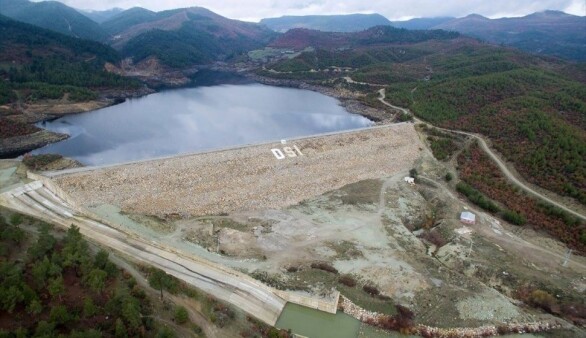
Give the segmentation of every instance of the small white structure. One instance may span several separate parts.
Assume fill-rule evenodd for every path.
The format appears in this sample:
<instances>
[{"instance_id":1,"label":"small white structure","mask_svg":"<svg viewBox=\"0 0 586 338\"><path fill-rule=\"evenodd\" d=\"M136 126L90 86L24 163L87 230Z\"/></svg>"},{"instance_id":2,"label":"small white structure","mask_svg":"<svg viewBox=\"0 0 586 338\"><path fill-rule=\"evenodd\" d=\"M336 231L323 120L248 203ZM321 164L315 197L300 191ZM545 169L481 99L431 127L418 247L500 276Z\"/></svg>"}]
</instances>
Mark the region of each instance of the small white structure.
<instances>
[{"instance_id":1,"label":"small white structure","mask_svg":"<svg viewBox=\"0 0 586 338\"><path fill-rule=\"evenodd\" d=\"M464 211L463 213L462 211L460 218L461 222L465 223L466 224L475 224L476 215L473 213L468 211Z\"/></svg>"},{"instance_id":2,"label":"small white structure","mask_svg":"<svg viewBox=\"0 0 586 338\"><path fill-rule=\"evenodd\" d=\"M405 176L404 181L412 185L416 184L415 183L415 179L412 177L406 177Z\"/></svg>"}]
</instances>

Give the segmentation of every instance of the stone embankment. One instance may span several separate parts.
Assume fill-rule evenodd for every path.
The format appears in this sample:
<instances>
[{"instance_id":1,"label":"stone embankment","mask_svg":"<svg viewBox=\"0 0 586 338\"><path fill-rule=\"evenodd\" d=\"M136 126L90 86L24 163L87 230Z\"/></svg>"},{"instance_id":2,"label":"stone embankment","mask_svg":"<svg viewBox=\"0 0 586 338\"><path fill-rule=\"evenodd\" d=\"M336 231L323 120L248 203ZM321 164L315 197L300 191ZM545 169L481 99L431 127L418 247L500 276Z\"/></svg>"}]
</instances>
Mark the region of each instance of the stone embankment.
<instances>
[{"instance_id":1,"label":"stone embankment","mask_svg":"<svg viewBox=\"0 0 586 338\"><path fill-rule=\"evenodd\" d=\"M513 334L536 333L548 331L562 327L559 323L543 322L533 322L531 323L517 323L505 324L497 326L492 325L475 328L444 328L432 327L421 325L416 326L416 334L426 337L453 338L479 337L498 336L504 334Z\"/></svg>"},{"instance_id":2,"label":"stone embankment","mask_svg":"<svg viewBox=\"0 0 586 338\"><path fill-rule=\"evenodd\" d=\"M478 337L497 336L502 334L521 333L535 333L553 330L561 327L560 323L543 321L542 322L520 323L513 323L498 325L490 325L473 328L441 328L418 324L408 330L412 334L419 335L425 337L443 337L447 338L456 337L460 338L469 337ZM382 314L366 310L360 307L345 297L341 295L339 303L339 309L345 313L365 323L375 323L387 315Z\"/></svg>"},{"instance_id":3,"label":"stone embankment","mask_svg":"<svg viewBox=\"0 0 586 338\"><path fill-rule=\"evenodd\" d=\"M391 176L410 169L420 152L421 143L412 124L405 123L327 135L290 140L285 144L278 142L199 154L181 156L101 168L88 168L57 175L55 181L77 201L84 206L106 204L116 205L126 212L165 217L171 215L187 216L212 215L236 211L277 209L296 204L304 200L361 180Z\"/></svg>"}]
</instances>

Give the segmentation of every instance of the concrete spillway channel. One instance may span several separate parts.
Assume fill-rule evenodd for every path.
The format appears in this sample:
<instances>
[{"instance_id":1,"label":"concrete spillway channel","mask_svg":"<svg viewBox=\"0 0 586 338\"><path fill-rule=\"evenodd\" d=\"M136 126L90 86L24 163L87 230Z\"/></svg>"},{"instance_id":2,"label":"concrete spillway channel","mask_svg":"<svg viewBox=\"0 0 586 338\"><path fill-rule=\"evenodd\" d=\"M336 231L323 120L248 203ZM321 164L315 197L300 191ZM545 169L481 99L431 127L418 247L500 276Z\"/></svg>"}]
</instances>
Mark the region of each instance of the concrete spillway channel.
<instances>
[{"instance_id":1,"label":"concrete spillway channel","mask_svg":"<svg viewBox=\"0 0 586 338\"><path fill-rule=\"evenodd\" d=\"M270 325L275 324L286 303L290 301L335 314L337 302L329 303L276 290L269 287L240 272L221 266L200 258L182 253L172 248L166 248L159 244L145 240L134 234L127 233L66 201L71 200L45 182L35 181L0 195L0 204L14 210L48 222L68 228L72 225L79 227L81 233L92 241L121 253L135 261L156 267L220 299L236 306L249 314Z\"/></svg>"}]
</instances>

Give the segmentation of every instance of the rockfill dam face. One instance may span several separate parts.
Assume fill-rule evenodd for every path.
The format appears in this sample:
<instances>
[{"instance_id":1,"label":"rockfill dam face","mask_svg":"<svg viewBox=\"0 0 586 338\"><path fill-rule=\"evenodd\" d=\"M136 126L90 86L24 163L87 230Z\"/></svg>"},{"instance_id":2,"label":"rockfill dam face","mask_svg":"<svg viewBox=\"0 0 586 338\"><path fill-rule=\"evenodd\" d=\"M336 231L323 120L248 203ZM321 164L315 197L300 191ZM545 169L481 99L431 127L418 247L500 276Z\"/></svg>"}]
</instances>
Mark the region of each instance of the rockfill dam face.
<instances>
[{"instance_id":1,"label":"rockfill dam face","mask_svg":"<svg viewBox=\"0 0 586 338\"><path fill-rule=\"evenodd\" d=\"M100 168L90 168L54 176L55 182L82 206L109 204L120 207L122 211L161 217L172 215L199 216L250 210L274 209L293 205L301 201L361 180L386 177L409 169L419 154L422 145L412 124L405 123L358 130L231 149Z\"/></svg>"}]
</instances>

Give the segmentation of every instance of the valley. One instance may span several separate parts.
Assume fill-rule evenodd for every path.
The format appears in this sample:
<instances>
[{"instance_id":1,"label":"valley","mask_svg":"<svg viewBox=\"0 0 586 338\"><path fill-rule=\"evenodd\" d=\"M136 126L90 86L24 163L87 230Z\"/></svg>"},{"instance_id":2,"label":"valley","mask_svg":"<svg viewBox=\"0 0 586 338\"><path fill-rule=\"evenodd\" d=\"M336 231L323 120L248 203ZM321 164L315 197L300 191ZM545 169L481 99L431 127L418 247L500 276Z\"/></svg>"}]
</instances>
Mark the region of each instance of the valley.
<instances>
[{"instance_id":1,"label":"valley","mask_svg":"<svg viewBox=\"0 0 586 338\"><path fill-rule=\"evenodd\" d=\"M239 158L241 153L260 150L261 154L252 157L275 163L273 171L253 170L253 181L271 182L280 193L265 187L252 196L253 187L245 184L226 184L216 202L208 187L205 193L193 193L194 188L186 187L189 195L181 196L179 189L162 199L150 211L143 208L149 203L133 198L144 196L155 202L153 193L139 190L130 175L141 176L140 171L152 171L153 166L146 163L99 169L85 169L54 173L53 179L29 174L37 186L24 190L30 197L25 204L17 189L3 194L2 204L43 219L63 219L60 224L70 224L70 213L89 237L107 246L114 245L111 241L85 231L119 232L142 245L119 249L134 260L142 259L146 243L156 243L157 250L181 255L176 262L186 259L206 260L247 273L258 281L296 296L313 297L331 303L333 290L338 290L350 301L343 301L344 311L367 323L416 332L501 332L565 330L580 334L577 327L526 307L514 300L522 288L537 284L547 290L581 290L581 272L586 266L583 256L575 256L563 267L564 247L536 233L522 232L467 203L453 193L443 179L446 169L418 139L412 123L374 129L295 141L304 156L279 160L269 151L277 145L272 144L194 156L223 158L225 164L213 165L218 175L243 179L242 167L255 168L259 165ZM357 176L343 166L333 173L324 159L338 163L348 162L339 158L354 147L360 156L355 169L374 166L363 161L376 160L380 163L390 163L364 153L371 146L368 138L392 129L398 143L416 150L410 159L396 152L388 153L393 164L403 160L403 167L379 173L371 172L372 178ZM287 160L294 171L313 166L307 161L314 158L342 188L328 191L333 185L323 180L323 173L315 172L324 185L325 194L303 188L295 178L291 181L299 190L281 182L287 170L282 166ZM168 272L241 308L258 318L271 324L276 315L269 318L233 297L228 298L177 272L166 265L160 266ZM386 316L396 316L396 304L410 308L417 316L399 326L384 326ZM102 200L105 184L111 184L116 196L125 190L121 184L129 184L131 194L119 200ZM463 226L458 219L460 210L472 210L478 217L475 226ZM179 161L200 175L205 174L182 158L158 161L162 176L169 172L166 162ZM410 185L402 180L413 164L418 174L418 183ZM298 203L290 191L298 191L311 196ZM572 294L563 292L560 296L566 304L578 301ZM35 205L61 205L52 211L42 212ZM405 142L398 128L410 133L415 140ZM147 182L161 182L162 187L174 186L149 175ZM190 209L178 203L184 200L190 208L210 205L213 209ZM180 174L174 176L183 184L193 181ZM349 140L353 146L349 149L337 140ZM247 197L241 197L230 189L240 189ZM355 312L351 303L368 310ZM339 181L341 174L348 174L349 181ZM117 182L114 177L121 174L127 178ZM263 180L257 175L274 175ZM303 184L316 186L305 178ZM175 200L166 207L161 202ZM55 199L50 203L42 201L47 198ZM201 184L209 180L202 176ZM222 173L221 166L230 172ZM104 225L96 228L96 221Z\"/></svg>"}]
</instances>

